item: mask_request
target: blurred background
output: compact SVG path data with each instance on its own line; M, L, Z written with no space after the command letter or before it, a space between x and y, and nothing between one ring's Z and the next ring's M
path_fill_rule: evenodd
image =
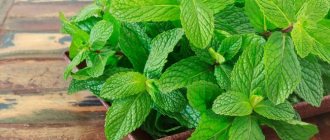
M64 59L63 55L70 43L70 37L59 33L60 29L60 23L58 19L58 14L61 10L66 16L70 17L82 7L92 1L90 0L1 0L0 3L0 140L23 139L83 139L87 140L104 139L103 131L105 110L101 103L87 92L74 95L67 95L67 89L69 81L63 80L63 72L67 63Z

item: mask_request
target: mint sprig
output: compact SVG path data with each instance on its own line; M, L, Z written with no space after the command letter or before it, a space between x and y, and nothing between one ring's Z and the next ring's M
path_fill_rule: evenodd
M191 129L196 129L189 139L261 140L266 139L261 130L262 126L266 125L274 129L280 138L286 140L302 140L311 138L317 131L317 127L297 120L298 116L292 106L292 97L298 97L314 106L320 106L323 95L327 88L329 73L330 52L329 45L330 25L329 14L330 0L197 0L96 0L92 4L85 7L75 16L68 20L61 12L60 17L63 32L71 35L72 41L69 51L71 60L64 73L65 80L70 76L73 78L69 88L70 94L83 90L90 90L97 96L112 104L107 113L105 129L106 138L110 140L118 140L141 126L155 138ZM79 70L74 68L80 66Z

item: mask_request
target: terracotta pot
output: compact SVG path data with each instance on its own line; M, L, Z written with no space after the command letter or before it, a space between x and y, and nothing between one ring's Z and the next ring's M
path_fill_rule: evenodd
M310 123L319 124L315 118L316 116L324 114L330 112L330 95L326 96L324 96L320 107L314 107L309 104L306 102L301 102L294 105L294 109L298 112L303 120ZM152 138L146 133L139 129L136 130L123 139L126 140L152 140ZM190 137L193 130L190 130L183 132L169 136L162 138L158 139L161 140L185 140L189 138ZM275 132L271 129L267 127L264 127L263 130L267 140L279 140L279 139ZM330 135L330 133L324 136L320 136L319 134L313 137L312 140L314 140L329 139ZM107 109L111 106L103 100L99 98L100 101L104 106ZM65 52L64 58L69 64L70 60L69 57L68 52ZM86 66L83 62L82 64L78 65L77 69L82 68ZM329 118L330 118L330 113L329 116L325 116ZM324 127L319 127L320 130ZM326 127L330 127L330 126L323 126Z

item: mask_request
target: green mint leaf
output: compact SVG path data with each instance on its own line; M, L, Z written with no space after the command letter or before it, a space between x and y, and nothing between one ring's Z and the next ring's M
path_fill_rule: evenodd
M106 116L105 129L105 133L108 140L120 140L125 136L137 128L140 127L147 117L150 111L152 106L152 102L149 95L147 93L143 93L136 96L134 96L117 101L114 102L108 111Z
M96 78L92 78L85 80L80 80L72 79L68 89L68 93L71 94L75 93L79 91L85 90L89 90L94 94L98 96L99 96L104 83L106 82L106 80L108 77L120 72L127 72L131 70L124 68L117 67L115 68L108 69L104 72L106 73L100 77Z
M90 35L89 43L90 43L92 49L94 50L98 50L102 49L105 45L107 41L110 37L113 31L113 27L112 23L109 22L105 20L102 20L95 24L95 25L92 29Z
M295 111L292 106L289 102L285 102L277 105L273 104L271 101L267 100L261 102L254 107L254 111L263 116L269 119L276 120L288 120L293 119L293 118L295 115Z
M183 110L186 107L187 103L186 99L185 98L182 94L181 92L177 91L173 91L169 93L163 93L159 92L155 91L157 92L149 92L155 104L159 107L166 111L175 112L179 112Z
M248 96L242 93L238 92L229 91L229 92L224 93L217 97L213 104L212 110L217 114L223 115L236 116L244 116L248 115L252 113L252 107L249 100Z
M207 110L212 108L212 104L215 99L222 93L222 90L215 84L208 82L202 81L198 81L200 82L196 82L191 85L187 87L187 97L190 105L194 108L200 112L204 112Z
M111 100L116 99L123 98L134 95L139 94L140 94L146 91L146 87L145 84L147 79L141 74L136 72L128 72L124 73L118 73L110 77L106 82L102 89L101 93L101 97L107 99Z
M231 74L231 81L232 87L230 88L234 91L237 91L243 93L248 96L252 93L252 91L258 87L263 86L261 85L265 79L264 74L264 67L262 62L263 56L263 46L265 41L260 37L253 36L249 36L248 38L249 42L243 52L239 59L235 65Z
M214 29L214 21L213 12L209 9L199 0L181 0L181 23L187 37L192 44L199 48L206 48L209 44L212 38Z
M158 112L159 112L164 115L168 116L178 121L181 125L186 127L189 128L196 128L196 127L198 124L200 116L199 112L192 108L192 107L188 105L180 112L172 112L163 110L159 108L156 108Z
M60 13L60 18L62 26L62 31L69 34L75 38L79 39L84 41L89 39L89 35L78 27L66 19L63 13Z
M315 57L311 56L309 56L304 59L301 59L300 63L302 67L302 80L295 91L297 95L309 103L315 106L320 106L323 96L323 92L324 92L323 88L322 75L320 65L319 66L318 61Z
M245 12L249 19L252 25L258 33L259 32L265 32L272 29L275 29L275 25L274 25L265 17L264 13L260 10L260 6L257 4L256 0L245 0L245 6L244 8Z
M252 116L246 116L242 117L237 117L235 118L229 131L229 140L265 140L265 137L262 132L256 119Z
M136 38L140 41L144 48L145 49L149 51L150 49L151 51L150 43L151 45L152 38L148 37L150 36L148 32L147 27L146 28L143 24L139 23L123 23L124 29L125 29L123 33L127 32L128 31L132 33L133 34L135 34ZM172 29L171 27L170 29ZM158 33L157 34L158 36Z
M232 60L238 53L240 51L243 41L243 40L242 36L238 35L236 35L227 38L223 40L220 46L217 51L219 53L224 56L226 61Z
M221 64L225 62L225 58L220 54L216 52L213 48L209 48L208 51L211 57L212 59L213 57L213 61L214 60L216 64Z
M294 51L293 44L291 38L288 36L279 32L274 32L271 36L267 42L265 47L264 54L265 74L266 86L267 96L273 103L278 104L283 103L287 97L291 94L301 81L301 68L297 57Z
M303 23L299 22L297 23L296 23L293 29L291 34L292 38L293 41L298 55L303 58L307 56L312 52L313 48L318 47L314 40L313 39L309 34L305 31Z
M77 23L73 23L80 28L82 30L88 33L90 33L91 29L93 28L96 23L102 20L101 18L100 18L93 17L89 18L83 21ZM73 18L72 20L74 20Z
M304 4L300 7L298 14L297 12L297 17L299 21L312 21L316 23L317 22L323 19L328 13L330 7L328 1L329 0L306 0Z
M185 122L184 124L186 124L183 126L187 126L189 128L196 128L197 125L199 121L200 117L200 113L196 110L190 106L188 104L180 113L180 115ZM180 123L182 123L181 121Z
M320 65L321 70L322 74L322 76L330 76L330 64L329 64L326 62L322 61L318 61L318 62Z
M87 40L89 39L89 35L84 31L66 19L63 13L60 13L61 27L62 32L69 34L72 36L72 41L69 49L70 55L69 53L70 58L74 58L80 51L83 47L86 47Z
M309 35L314 41L316 45L313 49L312 52L312 54L314 54L321 58L321 59L330 63L330 48L327 46L330 46L330 40L328 39L330 32L330 25L326 24L330 22L325 22L327 21L329 20L324 20L326 21L324 22L321 21L321 22L317 24L311 23L305 24L304 28Z
M106 65L109 58L115 54L115 52L111 51L107 51L109 52L93 53L89 53L87 59L86 57L87 67L85 68L80 70L72 76L76 79L87 79L91 77L98 77L102 75L104 71ZM82 77L83 78L78 78L78 77Z
M91 4L85 7L78 13L74 19L74 22L80 22L85 20L91 17L101 17L102 8L98 6L95 4Z
M88 54L87 50L86 49L82 49L72 60L71 62L66 68L64 72L64 79L67 79L71 73L74 68L78 65L84 60L85 60Z
M123 26L121 35L119 39L119 46L121 50L128 58L136 71L143 72L144 67L148 57L147 51L145 47L147 45L142 40L147 41L145 40L140 38L142 33L140 33L141 31L139 30L141 30L137 25L133 24L127 24Z
M264 97L260 95L260 92L262 92L261 88L257 88L259 89L254 90L251 96L250 97L250 103L253 108L255 108L255 106L264 100Z
M110 4L111 6L111 1L109 0L95 0L95 3L100 6L107 8L109 8Z
M210 111L208 111L202 115L198 125L194 132L193 132L191 136L188 140L201 140L222 139L228 139L227 136L227 132L229 128L231 125L231 119L228 117L217 115Z
M330 87L326 85L329 85L330 83L330 77L326 75L323 75L322 78L324 84L323 89L324 89L324 93L329 93L330 91Z
M178 4L176 0L152 0L154 1L146 0L133 1L131 0L112 0L111 3L111 7L110 12L115 15L114 16L120 20L125 21L133 22L150 21L161 21L178 20L179 18L180 9Z
M68 91L69 94L73 94L80 91L85 90L89 90L94 94L98 96L100 92L104 82L105 82L105 80L97 79L81 80L72 79L69 86Z
M191 47L192 50L199 59L211 65L212 65L216 62L214 60L211 56L208 50L206 49L202 49L192 46Z
M295 16L294 1L292 0L289 1L285 0L256 0L257 4L259 5L261 10L267 18L269 20L274 24L279 27L281 28L285 28L291 25L295 20Z
M92 77L98 77L102 75L104 71L105 67L110 56L112 56L116 53L112 51L108 52L106 52L97 54L93 53L95 54L90 54L87 60L89 60L91 66L88 67L91 67L91 70L88 71L88 74Z
M73 74L71 74L71 76L73 79L80 80L86 80L92 77L88 74L88 71L90 71L91 67L87 67L82 69L81 69Z
M319 132L318 131L317 126L310 124L294 120L286 121L282 121L266 120L265 124L274 129L279 137L284 140L308 140L314 135Z
M319 63L321 66L322 75L322 79L323 85L324 93L330 93L330 87L327 85L330 85L330 64L327 64L329 63L323 61L319 61Z
M163 68L167 61L168 54L173 51L174 48L184 34L184 32L182 29L178 28L179 29L174 29L167 31L164 32L158 35L152 40L151 44L151 48L149 56L144 69L144 72L148 78L152 79L155 78L159 78L163 69Z
M230 66L223 64L215 67L214 75L216 78L218 84L222 89L226 89L226 90L230 89L231 85L230 80L232 69Z
M108 41L110 43L111 47L112 45L115 46L117 45L119 40L121 29L121 24L118 20L114 18L112 14L108 12L106 12L105 14L104 12L103 19L105 20L111 23L112 23L113 27L113 30L111 36Z
M299 12L302 7L308 0L294 0L294 2L296 14Z
M255 32L247 16L244 12L244 10L245 9L234 6L229 6L220 12L214 15L215 21L215 27L216 31L225 31L231 34L242 34L253 33Z
M69 49L69 57L72 59L79 53L82 48L86 46L87 45L83 43L86 43L82 40L76 37L72 37L72 39Z
M213 11L213 13L218 13L222 10L226 8L226 6L230 5L235 3L235 0L203 0L203 2L206 6L207 7Z
M330 28L330 20L328 19L324 19L320 21L319 24L325 26L326 28ZM330 5L330 0L329 3ZM329 12L330 14L330 9Z
M202 81L207 81L214 82L216 81L214 75L213 77L213 73L212 66L200 60L196 57L190 57L185 59L184 59L174 64L165 71L160 78L160 86L162 91L167 92L171 91L191 85L193 82Z
M215 32L215 33L207 49L198 48L192 45L191 46L187 46L194 52L196 56L200 58L200 60L201 60L212 65L214 65L216 60L212 57L210 53L210 49L217 50L217 49L220 45L222 41L222 40L226 38L223 34ZM214 54L217 55L221 55L219 54ZM215 53L217 52L212 52Z

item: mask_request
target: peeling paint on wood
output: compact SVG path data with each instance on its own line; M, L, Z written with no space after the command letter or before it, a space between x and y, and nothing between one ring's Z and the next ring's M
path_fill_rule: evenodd
M35 53L33 54L44 53L57 53L59 54L66 50L70 44L70 41L68 40L63 41L63 38L67 38L67 35L60 34L56 33L15 33L14 35L10 36L8 36L12 38L6 40L12 40L8 43L3 45L12 45L10 46L4 46L2 49L0 46L0 59L9 56L28 54Z
M15 120L20 120L19 117L28 118L41 119L43 116L39 114L46 110L53 110L48 112L44 114L48 114L52 112L58 112L51 115L55 118L51 118L45 119L48 121L55 120L60 117L66 117L62 112L78 113L82 113L82 112L86 114L96 112L101 112L102 115L104 115L105 109L99 102L99 100L91 100L87 98L91 94L88 92L82 92L78 94L72 95L67 95L67 91L56 91L58 92L27 93L26 92L24 96L20 95L16 95L13 93L0 93L0 98L1 100L0 104L9 105L0 108L1 115L0 116L0 123L8 123L8 119ZM3 99L16 99L13 101L7 101ZM79 105L87 102L91 105ZM75 117L78 121L80 117ZM93 115L89 116L93 117ZM95 117L99 116L94 116Z
M63 72L67 64L62 57L64 51L66 51L71 39L67 36L58 33L60 26L58 18L58 12L61 11L65 12L67 16L71 16L83 6L89 3L72 0L59 1L55 0L46 1L36 0L0 0L0 140L29 140L49 139L60 140L66 139L81 140L105 140L104 133L104 121L106 110L97 98L86 91L73 95L67 95L67 88L70 82L63 79ZM9 12L8 17L1 19L4 14L3 3L15 2ZM2 25L3 19L6 19Z

